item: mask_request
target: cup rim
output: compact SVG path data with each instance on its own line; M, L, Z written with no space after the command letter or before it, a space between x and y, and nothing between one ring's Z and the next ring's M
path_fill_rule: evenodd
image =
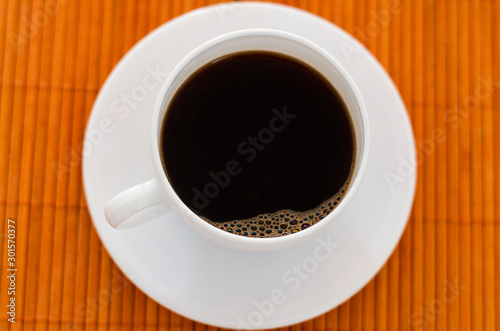
M362 96L356 84L347 71L335 57L315 43L295 34L279 30L258 28L260 29L247 29L235 31L220 35L209 40L193 49L177 64L168 76L159 93L154 108L151 132L151 152L157 180L167 192L167 203L186 218L185 222L190 226L195 225L198 232L209 239L219 239L217 243L232 247L238 246L239 248L248 249L284 248L290 246L286 244L297 243L308 238L330 224L346 207L354 197L364 177L368 162L370 147L370 130L368 116ZM224 231L208 223L190 209L186 205L176 193L166 175L159 152L160 144L161 124L158 123L160 115L168 106L170 100L166 100L167 93L173 83L186 65L195 59L198 55L224 41L251 36L268 36L282 38L297 42L313 50L329 62L343 77L354 96L355 101L358 105L361 119L362 132L362 143L363 149L360 155L360 160L357 166L357 172L353 177L346 193L338 206L321 221L308 228L295 233L277 237L251 237L241 236ZM309 65L308 61L298 60Z

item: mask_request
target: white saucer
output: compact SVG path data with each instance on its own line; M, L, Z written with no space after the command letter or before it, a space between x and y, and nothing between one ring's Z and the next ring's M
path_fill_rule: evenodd
M410 160L414 149L412 130L402 101L390 78L375 59L364 47L343 31L329 22L303 11L280 5L259 3L235 3L207 7L188 13L161 26L138 43L114 69L99 94L88 123L84 150L83 175L88 207L99 236L113 259L130 280L148 295L164 306L187 317L204 323L227 328L275 328L300 322L324 313L345 301L362 288L382 267L399 241L408 219L413 200L416 178L415 170L404 168L405 174L398 174L403 160ZM149 130L153 108L160 86L149 72L157 68L168 73L182 57L201 43L221 34L245 28L270 28L288 31L309 39L333 54L347 70L358 85L366 105L370 119L372 149L366 175L357 195L345 210L319 237L336 243L333 253L324 261L317 261L327 253L315 238L301 245L284 251L256 254L231 251L207 241L192 231L173 213L164 214L147 223L121 230L114 229L104 220L104 206L111 197L123 190L153 177L153 166L149 161ZM293 274L293 265L303 266L306 271L301 279ZM391 186L386 177L389 172L399 175L399 182ZM126 101L121 101L122 94L135 96L126 107ZM280 300L274 298L281 292ZM159 82L165 78L155 77Z

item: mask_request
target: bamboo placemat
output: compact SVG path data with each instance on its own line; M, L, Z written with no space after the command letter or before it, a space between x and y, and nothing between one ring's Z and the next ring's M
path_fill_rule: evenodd
M387 264L365 288L343 305L315 319L285 330L500 330L500 0L462 1L375 0L353 1L285 0L279 2L302 8L330 20L358 38L384 66L400 90L409 112L418 144L418 185L411 219L400 243ZM191 9L215 3L211 0L0 0L0 250L2 258L0 289L0 330L27 330L199 330L214 329L181 317L157 304L132 285L116 267L103 247L92 225L82 190L81 167L81 146L87 118L100 87L116 63L139 39L161 24ZM16 324L8 323L8 219L16 221Z

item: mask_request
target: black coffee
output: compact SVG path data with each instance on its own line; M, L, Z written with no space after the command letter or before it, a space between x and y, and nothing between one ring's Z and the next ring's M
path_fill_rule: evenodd
M167 175L176 193L188 207L207 221L225 231L247 236L262 237L280 236L299 231L314 224L330 213L341 200L350 180L355 159L355 142L353 126L347 109L340 95L320 73L299 61L276 53L256 51L230 55L207 64L191 76L176 93L167 110L162 131L161 151Z

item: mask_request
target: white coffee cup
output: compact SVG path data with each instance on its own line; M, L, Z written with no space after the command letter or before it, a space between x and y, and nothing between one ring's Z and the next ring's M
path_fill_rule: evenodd
M150 216L145 211L151 207L163 205L177 213L191 228L209 240L233 249L252 251L267 251L285 248L295 245L318 233L327 226L340 214L353 198L363 178L367 164L370 147L368 117L361 95L355 83L339 62L330 54L315 44L299 36L286 32L267 29L249 29L228 33L209 40L192 51L174 68L161 89L154 109L151 131L151 160L155 169L155 175L151 180L139 184L120 193L109 201L105 208L105 216L111 226L117 227L129 218L144 220ZM280 237L260 238L241 236L224 231L208 223L188 208L176 194L167 178L160 155L160 144L162 123L169 103L183 82L205 64L229 54L255 50L270 51L292 57L307 64L321 73L332 84L342 97L349 111L355 131L356 159L351 182L341 202L332 212L316 224L299 232Z

